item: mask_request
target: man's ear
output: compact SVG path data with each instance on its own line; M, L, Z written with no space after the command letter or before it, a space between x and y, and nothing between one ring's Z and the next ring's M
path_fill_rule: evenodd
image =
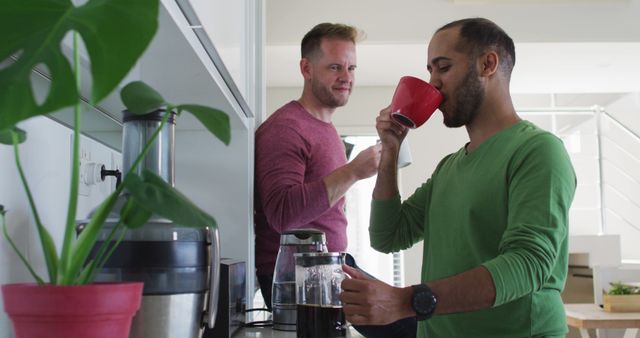
M480 76L491 76L497 72L500 59L498 55L495 51L490 51L485 53L480 57L481 65L481 69Z
M300 67L301 75L302 73L304 79L307 80L311 78L311 62L306 58L302 58L300 61Z

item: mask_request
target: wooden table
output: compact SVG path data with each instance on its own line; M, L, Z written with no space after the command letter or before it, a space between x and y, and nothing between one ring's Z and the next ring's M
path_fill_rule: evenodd
M296 338L296 332L290 332L274 330L268 326L264 328L243 328L233 335L233 338ZM351 327L347 331L347 338L364 338L356 331Z
M640 338L640 312L627 313L619 312L606 312L596 304L565 304L565 309L568 325L579 329L582 337L587 338L591 337L590 332L595 334L595 329L626 329L624 338Z

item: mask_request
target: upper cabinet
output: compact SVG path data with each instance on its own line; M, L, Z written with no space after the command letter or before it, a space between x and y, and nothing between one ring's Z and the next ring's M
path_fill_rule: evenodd
M134 80L141 80L152 86L171 102L203 104L223 110L230 115L233 129L245 130L253 127L252 121L256 113L264 108L264 78L262 69L263 31L263 0L161 0L158 32L144 54L122 83L121 87ZM122 119L121 113L124 108L119 96L119 89L93 107L87 106L85 133L117 149L121 149L118 126ZM200 124L186 113L179 121L177 128L190 130L201 128ZM57 115L58 121L71 125L72 115L63 111ZM83 83L90 84L88 57L83 57L86 79ZM85 97L89 97L90 85L86 85L82 92Z
M150 84L171 101L182 103L195 103L213 106L226 112L231 116L233 129L244 129L248 127L248 120L253 118L256 105L254 92L256 88L248 86L247 74L254 73L257 66L254 50L258 42L254 39L247 39L247 29L243 29L250 17L248 10L254 6L256 2L251 1L251 6L242 1L230 0L207 3L203 1L171 0L162 0L159 30L157 35L131 75L132 79L138 78ZM214 36L227 36L230 31L238 40L233 43L242 47L238 49L237 55L243 54L242 58L228 57L226 61L218 50L228 50L228 48L218 48L214 40ZM187 129L198 128L199 124L193 124L184 115L186 121L181 120L177 129ZM216 23L221 17L234 23L229 28L225 25ZM235 69L235 74L228 69ZM236 3L244 4L239 7Z
M176 127L176 187L198 205L213 216L219 224L222 256L245 261L247 274L246 295L252 295L254 289L253 194L253 156L255 116L264 108L264 82L262 74L263 18L262 1L236 0L162 0L163 7L159 34L139 64L139 76L174 102L196 103L212 106L227 112L231 119L231 142L227 147L210 135L191 115L183 115L178 119Z
M253 248L253 156L255 116L264 109L264 78L262 69L263 23L263 0L161 0L158 32L144 54L121 86L134 80L142 80L158 91L170 102L178 104L199 104L214 107L228 113L231 124L231 142L227 147L211 134L190 114L183 114L176 120L175 169L176 188L188 198L215 218L220 230L222 256L245 261L247 274L247 294L253 294ZM115 121L121 121L123 107L117 90L93 109ZM103 123L87 133L94 136L115 133ZM121 150L121 144L113 147ZM111 136L111 140L122 139Z
M233 80L237 89L243 96L251 109L255 111L255 94L254 87L257 70L256 58L258 46L254 43L260 31L256 31L256 24L260 22L256 17L260 10L259 3L255 1L245 0L191 0L190 4L198 18L198 22L192 22L193 24L200 25L207 34Z

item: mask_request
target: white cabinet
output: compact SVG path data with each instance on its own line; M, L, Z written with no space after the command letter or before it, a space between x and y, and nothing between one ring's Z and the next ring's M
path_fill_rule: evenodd
M246 261L247 266L247 295L252 295L254 287L253 198L253 172L254 118L256 110L262 109L262 81L255 80L262 63L258 56L263 44L262 37L254 31L261 31L262 13L261 1L218 0L214 2L177 0L163 0L158 35L140 62L139 77L161 92L169 100L176 103L197 103L215 107L228 113L231 119L231 142L229 146L224 145L208 132L190 115L181 115L176 126L176 187L198 205L215 217L220 227L222 256Z
M212 20L226 19L234 25L213 25L209 30L217 36L225 36L227 27L233 28L233 37L243 43L243 57L236 60L234 55L220 57L202 27L194 27L192 22L198 18L187 0L161 0L158 32L148 49L122 85L134 80L143 80L157 90L171 103L193 103L215 107L224 111L230 116L232 130L230 146L225 146L187 113L178 119L176 130L176 187L196 204L215 217L220 227L222 256L246 261L247 271L247 294L252 295L254 290L253 219L253 173L254 115L264 109L264 80L262 68L263 30L263 0L243 0L241 6L234 3L239 0L217 1L211 9L217 13ZM49 130L54 142L41 142L31 147L23 157L25 167L44 172L47 182L68 187L68 155L70 131L44 118L38 118L26 122L29 131L42 125ZM9 181L0 179L0 201L12 212L7 217L12 227L12 236L25 247L38 251L37 242L21 187L15 184L16 174L10 147L0 149L0 159L8 164ZM121 149L120 123L124 107L120 101L118 89L96 107L83 106L82 132L116 149ZM1 262L0 279L2 283L30 280L24 269L3 239L0 243ZM50 195L42 192L44 179L30 173L37 202ZM46 73L34 74L34 90L46 89L49 78ZM46 203L41 203L40 212L43 220L64 210L56 206L46 207ZM0 314L0 337L10 336L10 326L5 314ZM55 119L68 125L71 120L70 108L57 113ZM89 72L86 56L82 65L86 76ZM88 97L89 87L82 89L83 96ZM36 262L37 267L44 267L43 262ZM84 217L89 211L79 211ZM57 196L62 203L66 198ZM85 79L84 84L91 83Z
M178 104L191 103L206 105L225 111L231 119L231 144L227 147L212 135L190 114L183 114L176 121L176 188L216 219L220 227L222 256L246 261L247 271L247 294L253 294L254 281L253 228L253 177L254 115L263 109L264 83L262 73L262 39L263 5L262 0L218 0L210 2L203 0L161 0L158 33L123 85L133 80L142 80L157 90L170 102ZM121 112L124 108L119 98L118 90L100 104L100 110L116 119L121 119ZM90 131L94 136L104 132L98 127ZM225 54L218 52L217 42L224 46ZM239 46L234 52L229 46Z

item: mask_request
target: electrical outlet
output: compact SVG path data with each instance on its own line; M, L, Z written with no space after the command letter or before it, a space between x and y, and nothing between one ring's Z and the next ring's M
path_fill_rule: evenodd
M121 166L119 163L119 157L112 154L118 154L112 149L97 141L83 135L81 139L79 151L80 165L78 192L79 197L78 202L78 210L77 215L78 219L83 219L89 214L98 206L115 190L116 180L114 176L104 175L115 171L111 164L115 162L115 167Z
M112 150L111 154L110 168L108 169L119 171L121 175L121 179L124 179L124 175L122 167L122 155ZM113 192L116 188L116 184L117 180L115 177L111 179L110 188L111 186L112 190Z
M81 196L89 196L90 192L90 188L87 183L87 174L85 168L88 163L91 162L91 152L90 145L86 142L82 142L81 139L79 150L79 161L80 159L78 190L78 194ZM73 135L71 135L70 154L73 154Z

